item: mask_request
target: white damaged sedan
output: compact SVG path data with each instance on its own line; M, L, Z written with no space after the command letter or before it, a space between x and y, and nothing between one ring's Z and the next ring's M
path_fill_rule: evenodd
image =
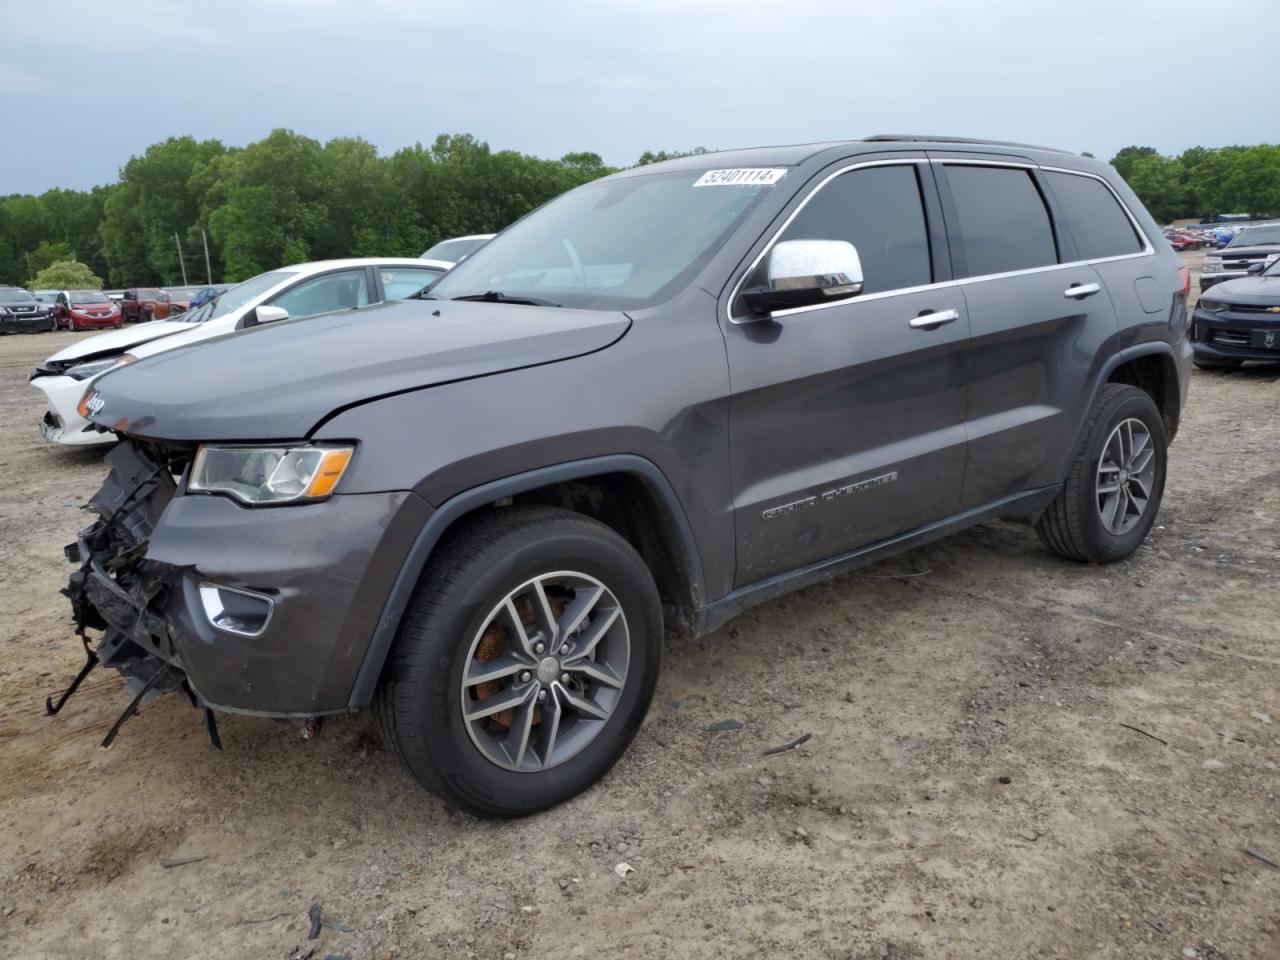
M80 340L41 363L29 381L46 396L47 409L39 426L44 437L60 444L83 445L114 442L114 435L96 430L76 409L92 381L108 371L141 358L270 321L308 316L413 296L433 283L454 264L448 261L401 258L362 258L297 264L261 274L227 290L212 301L176 319L139 324Z

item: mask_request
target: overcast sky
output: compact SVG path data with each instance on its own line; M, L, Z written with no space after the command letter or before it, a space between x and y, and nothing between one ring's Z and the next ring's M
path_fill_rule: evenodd
M592 149L613 165L630 165L645 149L717 148L851 138L879 132L953 134L1041 143L1108 157L1133 142L1173 153L1189 146L1280 141L1275 61L1280 29L1280 0L1239 0L1229 5L1176 0L602 0L591 3L351 0L0 0L0 119L0 194L109 183L127 159L153 142L182 133L241 146L283 126L316 138L359 135L386 153L445 132L470 132L496 149L513 149L548 157Z

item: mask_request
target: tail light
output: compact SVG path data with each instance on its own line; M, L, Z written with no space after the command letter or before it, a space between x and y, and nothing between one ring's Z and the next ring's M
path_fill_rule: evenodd
M1182 281L1182 292L1184 297L1189 297L1191 290L1191 279L1188 267L1184 266L1179 266L1179 274Z

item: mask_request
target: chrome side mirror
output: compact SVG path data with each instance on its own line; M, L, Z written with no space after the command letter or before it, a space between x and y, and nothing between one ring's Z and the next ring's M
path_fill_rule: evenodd
M778 243L771 249L763 266L764 280L742 292L744 303L755 313L767 316L776 311L837 301L857 295L863 288L863 277L860 259L855 247L847 241L831 240L791 240Z

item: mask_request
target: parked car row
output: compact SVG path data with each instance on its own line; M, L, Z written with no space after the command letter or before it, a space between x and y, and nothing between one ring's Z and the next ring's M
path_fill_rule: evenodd
M6 286L0 288L11 292L0 296L0 334L19 332L42 332L62 329L79 331L109 327L119 328L126 323L146 323L174 318L203 306L230 288L226 283L162 288L154 287L137 287L100 291L35 290ZM429 248L418 258L434 265L460 262L492 239L495 234L477 234L446 239Z
M1188 250L1198 250L1208 246L1216 246L1216 238L1212 240L1205 236L1195 235L1179 231L1165 231L1165 238L1176 251Z
M1251 273L1265 269L1280 258L1280 223L1248 226L1240 229L1220 251L1206 256L1200 274L1200 288L1202 292L1224 281L1246 277Z
M0 333L37 333L62 329L80 331L121 326L127 322L147 322L175 317L205 304L227 289L227 284L200 287L156 288L132 288L118 291L45 289L30 291L19 286L0 285Z

